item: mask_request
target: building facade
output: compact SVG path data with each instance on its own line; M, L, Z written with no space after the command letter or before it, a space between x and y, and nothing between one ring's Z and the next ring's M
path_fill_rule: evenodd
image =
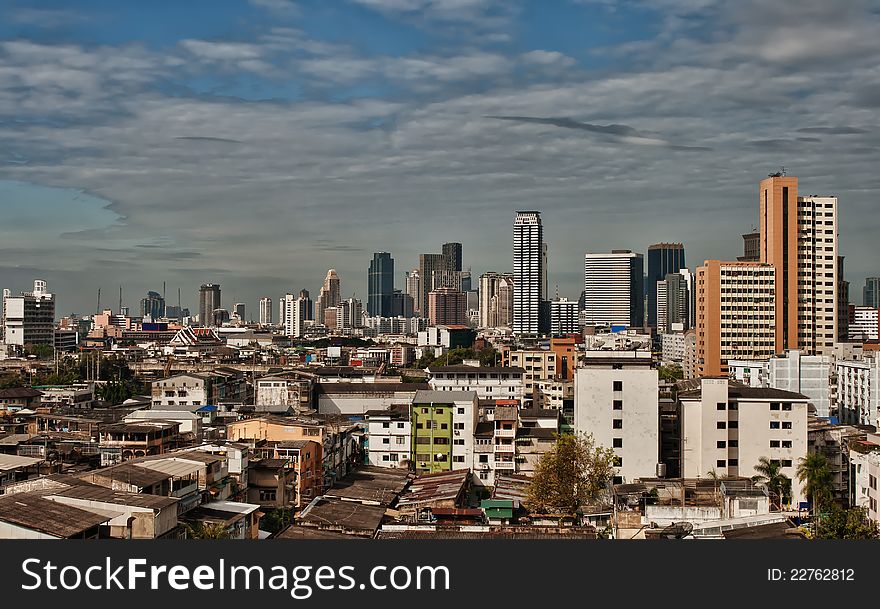
M684 244L680 243L658 243L648 247L647 256L647 282L645 286L647 297L646 308L648 325L652 327L659 327L657 319L658 303L656 299L656 289L657 283L664 280L668 274L677 273L679 269L686 268Z
M644 326L644 280L642 255L628 250L614 250L609 253L589 253L585 255L584 314L584 322L589 326L623 326L633 328L640 328Z
M394 291L394 261L389 252L379 252L373 254L373 258L370 264L368 274L368 292L367 311L369 315L387 317L393 315L392 302Z
M543 228L539 211L518 211L513 226L513 318L512 329L515 334L537 335L542 332L541 315L542 304L544 297L545 267L545 252L543 240Z

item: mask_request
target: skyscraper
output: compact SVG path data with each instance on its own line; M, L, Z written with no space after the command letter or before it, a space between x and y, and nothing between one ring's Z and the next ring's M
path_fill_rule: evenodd
M451 242L443 244L442 249L442 254L447 258L449 270L462 272L462 244L460 243Z
M428 317L430 325L467 325L468 321L467 314L467 302L465 293L450 287L443 287L429 292L429 299Z
M509 316L512 312L512 292L513 275L509 273L499 273L492 270L481 275L479 279L479 327L485 328L511 326L512 320ZM511 299L508 305L506 300L502 299L502 303L498 303L501 287L507 288L503 297ZM503 313L500 318L496 316L503 307Z
M260 299L259 318L259 322L261 326L272 325L272 300L268 297L264 297Z
M307 290L301 290L298 297L288 292L281 300L280 306L281 310L281 318L280 323L283 324L285 336L300 338L304 333L305 323L309 318L312 303Z
M676 273L680 269L686 267L684 247L682 243L660 243L649 246L647 254L648 260L646 293L647 297L646 307L648 315L648 326L657 327L656 294L656 285L658 281L664 280L667 274Z
M404 293L408 294L413 298L414 308L414 312L418 315L421 311L421 288L420 273L418 268L416 268L406 272Z
M449 257L443 254L429 253L425 253L419 255L419 269L418 271L420 295L417 303L422 316L426 316L428 311L428 296L429 292L439 287L445 287L443 279L450 272L454 272Z
M865 285L863 289L863 306L874 308L880 308L880 277L866 277Z
M313 302L310 297L310 292L303 288L299 293L298 302L301 303L303 319L305 321L312 321L314 318L313 311L314 307Z
M387 317L392 315L392 299L394 291L394 260L388 252L379 252L374 254L369 267L368 278L368 295L367 310L369 315Z
M629 250L613 250L609 253L589 253L585 255L584 312L584 322L588 325L617 325L635 328L644 327L644 292L643 255Z
M315 307L315 318L318 324L326 324L324 313L327 308L335 308L340 303L340 280L335 269L329 269L326 276L318 297Z
M749 262L751 261L756 262L760 260L760 232L753 232L742 235L743 241L743 255L737 258L738 261Z
M219 284L204 284L200 286L199 299L199 324L205 327L213 325L214 319L213 312L217 309L221 308L221 290Z
M806 354L829 354L838 336L838 273L837 198L820 196L798 197L798 178L776 173L761 181L759 191L761 261L776 267L776 314L777 350L799 349Z
M544 265L546 251L543 242L543 228L539 211L518 211L513 226L513 279L514 283L513 318L513 333L537 335L542 330L541 321L542 303L545 289L543 284L546 280Z
M141 318L148 317L153 321L165 316L165 300L160 294L154 291L149 291L146 297L141 300L140 309Z
M247 322L246 315L246 303L235 303L233 310L234 315L237 317L240 322Z

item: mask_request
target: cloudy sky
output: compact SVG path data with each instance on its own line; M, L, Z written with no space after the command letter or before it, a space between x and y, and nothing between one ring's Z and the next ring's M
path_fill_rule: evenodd
M691 269L707 258L732 258L741 253L741 236L757 222L757 182L781 167L799 177L801 193L840 196L841 244L854 301L860 303L864 276L880 274L878 195L880 188L880 4L866 0L719 1L711 0L265 0L41 1L3 0L0 17L0 287L24 290L39 276L59 295L59 314L93 311L99 286L105 307L116 303L120 283L130 308L149 290L182 291L184 306L196 307L199 283L220 282L225 306L243 300L255 316L258 298L306 288L316 293L328 268L338 268L344 293L365 297L367 268L373 251L392 251L399 286L422 252L437 252L444 241L460 241L472 273L511 270L511 224L516 209L541 209L550 250L550 284L572 299L581 293L583 253L623 248L644 252L655 241L684 241Z

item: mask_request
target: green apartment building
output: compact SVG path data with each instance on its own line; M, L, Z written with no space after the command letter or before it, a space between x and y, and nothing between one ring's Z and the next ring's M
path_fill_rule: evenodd
M477 398L475 392L450 391L418 391L413 400L411 409L412 433L412 463L416 473L431 473L471 468L473 459L473 435L477 414Z

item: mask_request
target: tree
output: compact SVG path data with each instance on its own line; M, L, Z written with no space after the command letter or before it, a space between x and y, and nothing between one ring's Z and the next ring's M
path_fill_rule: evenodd
M660 380L671 382L683 379L683 370L681 366L677 364L671 364L667 365L661 365L658 369L658 376Z
M754 468L758 475L752 477L752 481L756 484L766 487L770 495L771 503L776 498L775 502L777 509L781 510L783 505L791 502L791 480L781 472L781 463L777 460L771 460L766 457L761 457L758 463Z
M611 449L595 445L593 437L587 433L576 435L558 435L554 447L542 456L538 463L532 480L528 488L526 504L532 512L549 513L563 515L575 515L581 506L599 498L606 489L615 472L614 467L615 455Z
M193 525L187 524L184 525L186 529L188 538L193 539L212 539L216 540L231 539L224 523L214 522L203 522L199 521Z
M796 473L798 479L804 486L804 491L808 500L812 505L814 515L820 515L820 507L833 500L833 487L831 475L828 466L827 460L822 454L812 453L800 459Z
M823 517L817 527L815 539L880 539L880 534L877 523L869 518L864 507L855 507L845 510L832 503L828 514Z

